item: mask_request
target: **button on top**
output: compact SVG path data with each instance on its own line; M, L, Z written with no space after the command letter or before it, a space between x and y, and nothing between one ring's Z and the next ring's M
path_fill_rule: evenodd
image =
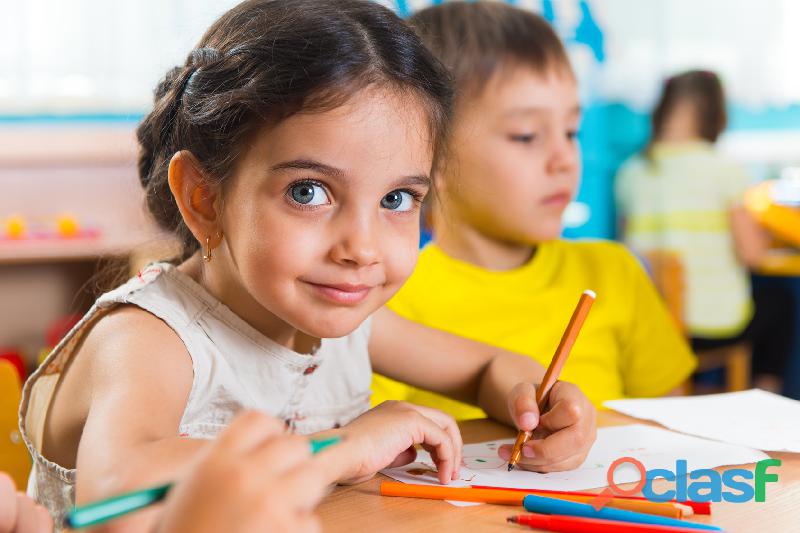
M306 375L312 374L317 368L317 365L311 365L304 370L303 374Z

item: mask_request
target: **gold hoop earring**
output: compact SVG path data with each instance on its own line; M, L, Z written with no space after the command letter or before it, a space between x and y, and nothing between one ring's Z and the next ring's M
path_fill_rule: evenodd
M212 249L210 241L210 236L207 236L206 241L205 252L203 256L203 260L208 263L212 260Z

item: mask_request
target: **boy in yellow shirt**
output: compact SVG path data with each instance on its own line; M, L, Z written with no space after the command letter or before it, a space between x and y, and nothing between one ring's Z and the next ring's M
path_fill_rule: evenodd
M436 176L437 195L430 204L434 239L421 253L414 274L388 306L399 314L432 327L528 355L546 367L582 290L593 289L599 296L562 372L562 380L576 383L596 406L609 398L659 396L675 391L696 367L695 359L637 260L618 244L607 242L572 242L560 240L562 213L576 193L581 163L576 137L580 114L577 84L563 45L548 23L534 14L498 2L472 3L452 2L425 9L409 19L428 46L451 71L456 83L455 119L448 154ZM401 399L442 409L459 419L484 417L482 410L375 375L372 402Z

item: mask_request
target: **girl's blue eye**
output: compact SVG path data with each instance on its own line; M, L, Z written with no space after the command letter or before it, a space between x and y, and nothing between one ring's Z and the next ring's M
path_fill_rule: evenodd
M311 206L318 205L324 205L330 203L328 196L323 187L317 184L307 182L305 183L298 183L290 187L289 192L293 200L299 204Z
M576 130L571 131L567 132L567 135L568 139L573 140L577 139L579 132Z
M396 190L389 193L382 198L381 203L381 207L396 211L410 211L413 207L415 198L407 191Z
M521 134L519 135L513 135L510 137L512 141L517 142L526 143L526 144L531 142L535 139L535 135L533 134Z

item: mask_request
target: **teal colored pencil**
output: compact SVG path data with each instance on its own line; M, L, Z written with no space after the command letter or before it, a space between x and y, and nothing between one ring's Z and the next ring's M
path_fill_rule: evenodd
M162 485L123 494L79 507L75 507L64 519L64 527L79 529L101 524L138 510L163 500L173 486L173 482ZM342 437L333 437L325 439L311 440L310 445L312 454L316 454L326 448L339 442Z

